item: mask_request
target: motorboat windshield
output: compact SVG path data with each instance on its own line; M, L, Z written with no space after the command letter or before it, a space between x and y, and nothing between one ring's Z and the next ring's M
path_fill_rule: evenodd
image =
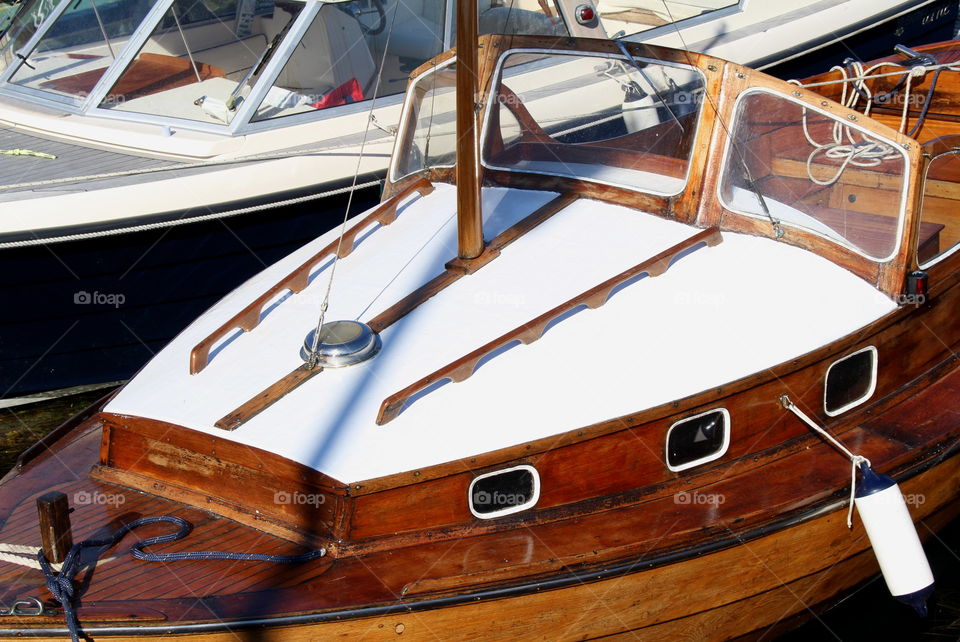
M28 0L0 41L3 70L0 79L0 92L82 113L216 130L227 126L232 133L250 124L261 128L278 125L278 118L300 115L301 120L329 108L403 92L409 72L452 44L453 27L446 3L427 0L354 0L347 2L324 2L313 0L45 0ZM483 31L566 34L560 12L551 12L546 2L490 2L480 8Z

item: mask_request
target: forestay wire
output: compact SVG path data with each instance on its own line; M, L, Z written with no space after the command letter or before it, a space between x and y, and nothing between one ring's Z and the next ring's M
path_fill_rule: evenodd
M399 8L395 6L381 56L379 68L361 143L352 183L352 187L349 194L332 263L325 293L321 303L319 316L306 364L309 369L317 368L318 358L317 349L320 341L321 331L328 306L340 254L355 190L353 188L357 183L364 155L368 134L371 124L375 121L373 111L375 107L386 62L386 57Z

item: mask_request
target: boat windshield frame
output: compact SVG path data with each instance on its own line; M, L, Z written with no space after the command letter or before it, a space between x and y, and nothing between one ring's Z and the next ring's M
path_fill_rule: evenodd
M686 165L682 182L675 189L663 190L647 186L633 185L610 179L590 177L574 177L569 174L539 169L520 169L496 164L492 158L488 158L486 140L492 134L493 120L493 110L499 106L499 101L492 98L494 89L500 85L503 77L504 65L509 57L515 55L541 55L554 57L587 58L595 58L620 62L625 70L640 70L646 79L644 70L649 64L691 72L697 76L700 82L700 92L706 92L707 79L703 72L695 65L651 58L638 55L629 57L619 53L547 48L512 47L505 50L499 55L490 79L490 87L491 95L487 98L482 120L480 162L483 168L500 171L528 173L569 178L579 178L587 182L619 188L631 191L666 197L676 196L686 191L694 161L693 156L696 150L691 146L687 157L684 161ZM697 105L695 125L689 136L690 141L696 140L702 123L703 103Z
M778 218L778 224L797 229L843 247L868 261L879 264L889 263L899 255L906 218L909 188L914 179L909 153L900 143L878 131L875 126L868 128L849 118L844 119L837 114L817 106L811 101L801 99L770 87L760 86L750 86L739 92L732 105L729 133L720 152L721 160L718 170L715 198L724 208L739 215L756 220L767 221L771 215L749 211L728 201L724 193L724 181L727 176L736 143L734 139L740 115L745 101L759 94L763 94L792 103L803 110L812 112L851 130L855 130L862 136L877 140L899 155L902 165L902 173L900 177L900 197L896 212L897 222L890 251L882 256L874 256L841 233L828 234L808 224ZM772 197L766 196L766 201Z
M90 92L81 98L21 85L9 80L24 64L23 59L10 65L0 73L0 95L8 95L20 100L81 115L118 120L171 126L184 129L218 134L235 135L288 127L299 123L310 122L369 108L366 100L329 109L306 112L285 118L251 122L258 106L271 88L273 83L319 13L325 6L341 4L350 0L297 0L305 6L293 20L286 34L269 57L246 98L242 103L229 123L215 123L180 118L173 116L111 109L101 106L116 83L130 66L176 0L157 0L130 35ZM17 53L27 59L51 28L75 0L61 0L36 30L24 46ZM376 101L382 106L403 100L403 93L393 96L384 96Z

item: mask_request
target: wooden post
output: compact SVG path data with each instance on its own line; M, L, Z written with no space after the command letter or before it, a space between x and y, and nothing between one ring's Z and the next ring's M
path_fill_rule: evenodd
M480 176L475 107L478 93L478 57L477 53L478 19L476 1L464 0L457 3L457 53L456 96L457 162L456 166L458 229L458 256L465 261L480 256L484 248L480 200Z
M63 562L67 554L73 545L67 496L63 493L58 491L51 491L37 498L37 505L42 542L42 550L47 559L54 563Z

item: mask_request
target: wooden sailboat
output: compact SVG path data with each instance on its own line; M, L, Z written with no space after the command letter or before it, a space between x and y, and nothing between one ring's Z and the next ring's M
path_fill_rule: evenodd
M65 620L93 639L167 638L308 640L335 636L477 638L590 638L628 632L648 639L725 638L781 627L878 572L874 549L890 544L862 528L873 472L856 484L858 511L847 529L852 464L896 479L912 518L934 531L957 514L960 425L957 414L960 270L956 128L956 42L922 51L927 58L825 75L799 87L706 55L611 41L487 35L474 47L430 61L412 77L383 204L257 275L189 327L109 401L72 421L30 450L0 485L2 634L57 638L68 635ZM873 119L826 96L841 85L874 99ZM475 14L468 6L459 17L460 42L474 42ZM883 566L892 588L915 570ZM41 541L45 570L34 568Z

